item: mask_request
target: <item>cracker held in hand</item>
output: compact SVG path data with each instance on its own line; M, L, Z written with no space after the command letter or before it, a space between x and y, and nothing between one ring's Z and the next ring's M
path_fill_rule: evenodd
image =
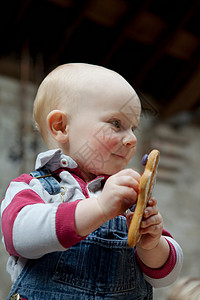
M144 211L147 205L148 201L151 196L152 190L155 183L156 176L159 159L160 154L158 150L152 150L148 156L147 157L147 161L144 172L141 177L140 183L139 186L139 192L137 201L135 209L130 225L128 235L128 244L130 247L134 247L138 242L139 241L141 236L139 232L141 223L143 216Z

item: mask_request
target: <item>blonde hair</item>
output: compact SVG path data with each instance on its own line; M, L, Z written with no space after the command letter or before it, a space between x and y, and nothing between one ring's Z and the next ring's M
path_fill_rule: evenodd
M200 298L200 278L196 278L190 277L191 278L186 277L179 280L173 287L167 299L168 300L199 300Z

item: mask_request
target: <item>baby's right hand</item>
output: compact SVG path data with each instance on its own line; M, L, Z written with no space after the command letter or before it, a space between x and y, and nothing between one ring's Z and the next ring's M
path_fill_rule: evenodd
M109 220L119 215L124 213L131 205L135 204L137 198L140 178L141 176L135 171L131 169L125 169L115 174L108 178L103 189L101 194L97 198L98 203L106 220Z

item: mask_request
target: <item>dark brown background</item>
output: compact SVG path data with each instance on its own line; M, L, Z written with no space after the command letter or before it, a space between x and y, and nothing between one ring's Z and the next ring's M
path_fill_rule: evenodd
M1 1L0 60L0 74L6 75L17 78L30 80L38 84L46 74L59 64L71 62L82 62L98 64L115 70L124 76L134 87L141 96L145 109L151 101L151 107L155 108L161 118L173 116L177 113L187 112L186 120L199 124L200 114L199 110L200 98L200 34L200 1L189 0L92 0L19 0L15 1Z

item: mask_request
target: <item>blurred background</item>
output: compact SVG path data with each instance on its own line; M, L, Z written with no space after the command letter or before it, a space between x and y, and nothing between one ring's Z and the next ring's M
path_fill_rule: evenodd
M136 0L132 1L120 0L18 0L1 2L0 35L0 143L1 147L0 156L1 175L0 180L0 196L2 200L9 181L23 172L31 172L34 168L34 163L37 153L46 149L39 135L32 128L32 106L38 85L47 74L58 65L71 62L81 62L101 65L119 72L134 87L141 99L143 110L140 126L137 130L138 144L137 153L129 165L142 173L141 157L155 147L160 150L161 156L156 187L153 193L157 198L166 229L170 231L183 248L184 256L184 265L180 276L200 276L200 237L199 233L200 223L199 215L200 189L200 61L200 0ZM6 263L8 256L0 242L0 299L5 300L11 284L6 271ZM171 287L155 290L154 299L166 299Z

